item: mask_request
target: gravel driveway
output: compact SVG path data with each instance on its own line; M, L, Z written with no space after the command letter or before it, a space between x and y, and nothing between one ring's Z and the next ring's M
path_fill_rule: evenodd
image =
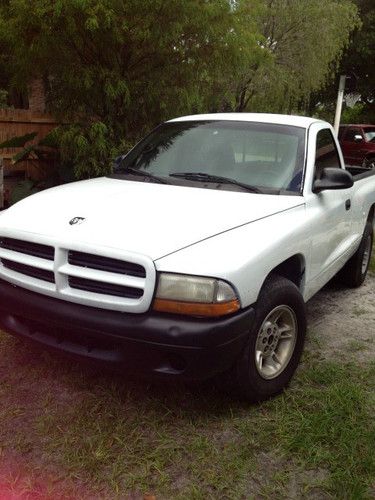
M375 274L369 274L363 286L357 289L349 289L343 288L333 283L328 285L313 298L308 304L308 317L309 333L307 347L315 351L321 358L336 361L355 361L361 363L375 360Z

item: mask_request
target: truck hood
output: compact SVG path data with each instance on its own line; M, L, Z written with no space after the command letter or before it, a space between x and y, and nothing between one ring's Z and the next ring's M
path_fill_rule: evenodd
M95 246L115 248L146 255L155 260L169 254L215 235L292 208L304 204L303 198L298 196L284 196L255 194L246 192L228 191L130 181L108 178L101 178L64 185L44 191L23 200L4 212L0 216L0 236L3 229L27 238L27 233L51 237L67 243L77 241ZM74 217L81 217L85 219L82 223L73 225L69 223Z

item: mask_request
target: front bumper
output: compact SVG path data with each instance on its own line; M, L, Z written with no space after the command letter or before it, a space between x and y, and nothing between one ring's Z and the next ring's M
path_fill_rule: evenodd
M189 380L204 380L231 367L245 347L250 325L254 316L254 308L248 308L228 317L217 319L192 318L151 312L143 314L132 314L93 308L75 304L35 293L0 280L0 328L7 332L40 344L45 347L82 359L82 358L103 364L113 369L146 375L156 375Z

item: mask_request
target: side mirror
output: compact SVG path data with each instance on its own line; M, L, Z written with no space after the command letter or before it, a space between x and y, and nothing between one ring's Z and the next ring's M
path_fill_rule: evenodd
M321 178L315 181L313 187L313 192L318 193L324 190L333 190L348 189L352 187L354 183L351 173L346 170L339 168L335 168L327 167L323 169Z
M355 135L354 138L354 142L358 143L361 142L362 142L363 138L362 136L358 134L359 135Z

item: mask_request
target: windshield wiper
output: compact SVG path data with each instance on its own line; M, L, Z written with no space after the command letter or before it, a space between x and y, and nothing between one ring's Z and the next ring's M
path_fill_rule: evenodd
M229 184L238 186L250 192L257 193L263 193L259 188L237 181L233 179L215 175L211 175L206 173L200 172L185 172L183 173L177 172L170 174L170 177L177 177L189 180L205 182L209 182L221 184Z
M168 180L165 179L145 171L141 170L131 167L120 167L114 170L114 174L129 173L133 175L137 175L142 176L149 179L154 180L159 183L164 184L169 184Z

